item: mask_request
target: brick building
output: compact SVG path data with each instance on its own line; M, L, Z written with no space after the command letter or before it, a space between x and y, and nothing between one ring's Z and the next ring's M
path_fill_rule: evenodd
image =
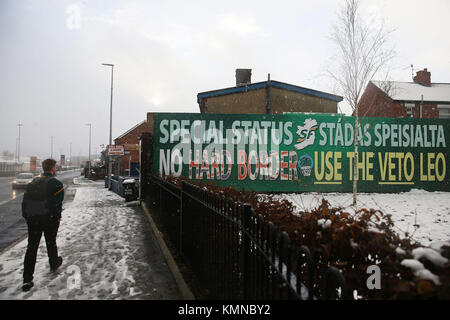
M115 139L114 140L114 145L124 145L125 155L120 158L119 162L119 166L115 168L114 172L118 171L119 175L129 175L130 166L138 166L139 160L139 139L140 135L144 132L150 132L148 123L145 119L144 121L136 125ZM133 176L133 169L132 174Z
M359 105L359 116L390 117L394 117L435 118L450 118L450 83L431 83L431 73L426 69L418 71L412 82L407 82L391 81L387 82L379 81L370 81L367 86L361 98Z
M337 104L344 98L332 94L272 80L270 80L270 74L267 81L251 83L251 69L236 69L236 86L234 87L198 93L197 99L201 113L256 114L273 114L287 112L337 113Z

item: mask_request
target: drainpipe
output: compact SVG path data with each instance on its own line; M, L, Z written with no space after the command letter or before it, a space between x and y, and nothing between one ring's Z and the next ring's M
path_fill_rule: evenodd
M270 76L270 72L268 75L268 78L266 86L266 114L270 114L271 113L270 102L270 89L271 85Z
M129 165L128 163L129 169L129 175L131 178L131 155L129 158Z
M422 118L423 108L423 95L421 95L421 99L420 110L420 118Z

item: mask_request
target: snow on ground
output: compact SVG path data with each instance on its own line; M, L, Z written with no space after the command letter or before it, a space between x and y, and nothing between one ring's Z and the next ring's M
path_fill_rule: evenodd
M77 185L105 185L105 183L103 180L93 181L85 178L84 176L79 176L81 177L77 177L73 178L73 183Z
M413 191L397 194L385 193L358 194L357 208L377 209L381 210L384 214L391 214L394 222L396 231L402 236L407 232L415 240L425 245L430 245L435 242L446 241L450 240L450 192L429 192L421 190L411 190ZM308 193L301 194L281 194L276 196L277 199L286 199L295 205L298 211L306 211L318 207L324 197L333 206L341 207L350 212L356 211L352 206L353 197L351 193L330 193L326 194ZM418 228L413 226L418 224Z
M57 240L59 253L64 259L63 264L56 273L50 273L46 251L44 237L41 240L34 277L34 286L30 292L24 293L21 289L22 282L23 262L27 244L27 238L0 255L0 299L180 299L178 290L164 259L149 231L150 227L140 211L130 206L126 206L122 198L99 185L95 186L78 186L74 201L69 203L63 213Z

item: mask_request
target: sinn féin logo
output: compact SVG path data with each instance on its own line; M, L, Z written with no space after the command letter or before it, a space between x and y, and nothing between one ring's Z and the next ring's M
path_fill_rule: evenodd
M310 145L313 145L315 140L315 130L319 129L318 128L317 120L309 118L304 121L304 125L302 126L297 126L297 132L296 132L299 137L296 144L294 146L296 150L300 150L305 148Z
M314 164L312 157L308 155L302 155L298 161L298 165L303 176L310 176L313 168Z

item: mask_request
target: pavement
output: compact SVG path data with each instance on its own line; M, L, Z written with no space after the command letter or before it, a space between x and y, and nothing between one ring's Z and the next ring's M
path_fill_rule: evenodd
M59 255L63 257L63 265L54 273L50 274L44 239L41 240L34 277L34 287L27 293L21 291L22 282L23 262L27 244L27 238L21 240L0 252L0 300L14 300L29 299L36 300L59 299L90 300L94 299L107 300L139 299L154 300L175 300L184 299L185 295L180 292L178 274L173 272L173 267L165 249L161 247L161 237L138 202L125 202L123 198L104 188L104 181L94 182L81 178L74 178L74 184L66 191L73 196L73 201L66 203L63 212L57 240Z

